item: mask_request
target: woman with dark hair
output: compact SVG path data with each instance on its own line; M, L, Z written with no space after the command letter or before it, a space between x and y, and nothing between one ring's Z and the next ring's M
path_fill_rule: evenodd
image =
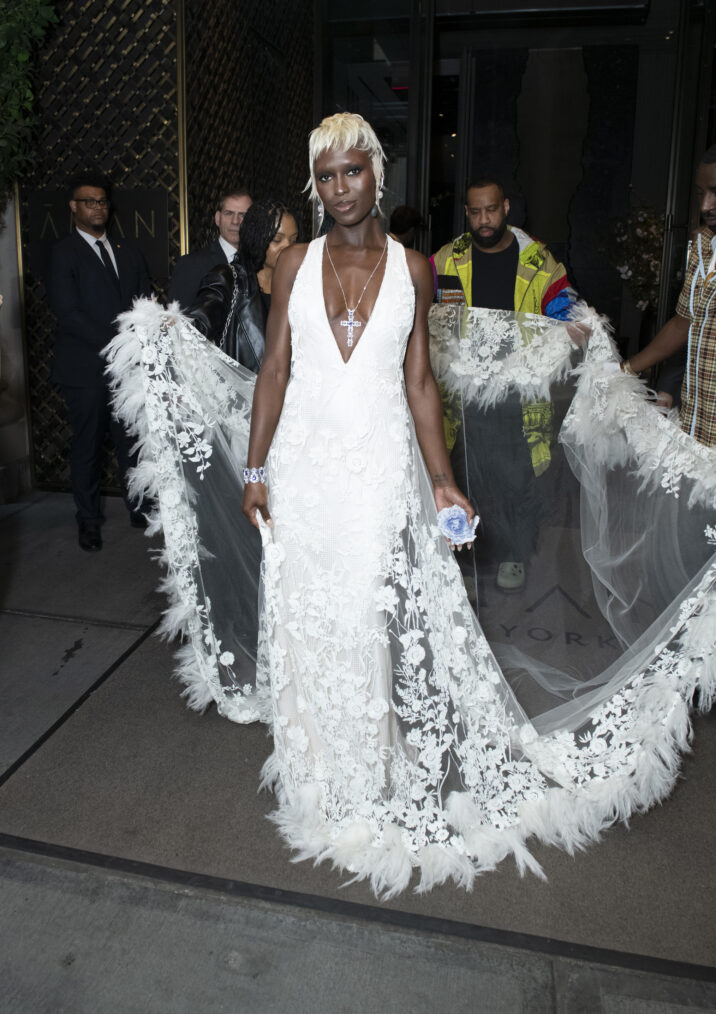
M273 272L282 251L296 242L298 235L296 219L283 203L273 200L255 201L246 212L241 228L239 248L231 264L217 266L203 278L195 303L185 312L196 328L235 360L253 372L258 372L263 357L266 322L270 303Z

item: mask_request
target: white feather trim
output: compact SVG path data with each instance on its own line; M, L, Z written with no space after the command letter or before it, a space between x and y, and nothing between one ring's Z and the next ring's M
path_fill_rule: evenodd
M290 795L281 781L281 767L274 752L263 766L261 787L274 787L280 805L272 818L300 859L328 860L360 880L369 879L374 892L388 899L408 887L414 869L420 870L419 892L450 880L469 890L476 876L492 869L511 853L521 874L545 875L526 845L530 837L573 853L598 839L607 827L657 803L669 794L678 775L681 753L689 749L691 730L687 705L698 687L702 709L709 706L716 695L716 601L711 577L679 618L679 628L667 636L679 640L679 672L634 674L636 720L630 731L630 767L606 779L570 780L565 766L560 770L561 786L547 789L541 798L524 801L512 827L487 825L478 805L464 792L452 792L445 803L445 817L459 837L451 847L433 843L414 852L407 833L388 819L379 832L363 820L350 821L338 832L324 820L320 786L308 784ZM646 485L677 483L685 476L693 483L688 502L713 503L716 498L715 454L692 440L648 403L644 387L633 378L603 368L613 352L607 329L597 315L581 314L593 330L586 362L579 370L579 387L564 428L589 445L593 459L609 467L630 464ZM131 477L132 490L157 497L164 492L153 459L142 368L142 335L168 319L170 326L186 327L175 303L168 314L154 302L140 301L121 320L122 330L108 348L108 365L117 410L138 439L140 460ZM492 403L529 368L534 372L532 384L520 389L536 397L546 396L550 383L569 369L571 351L566 330L553 347L515 344L509 356L490 373L481 391L465 388L465 397L486 405ZM216 676L196 637L177 651L178 674L190 707L201 711L217 697ZM168 545L158 556L169 569L162 585L171 600L160 627L165 636L196 631L196 604L172 573L172 549ZM248 721L256 701L221 702L222 713L236 721ZM549 736L534 744L534 762L548 772L559 767L549 759ZM441 375L460 391L467 382L449 362L447 345ZM150 532L160 529L160 513L151 516Z

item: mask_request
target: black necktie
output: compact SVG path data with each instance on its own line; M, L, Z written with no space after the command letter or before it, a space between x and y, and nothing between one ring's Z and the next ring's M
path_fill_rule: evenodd
M118 292L120 291L119 281L117 273L107 250L103 242L97 239L96 245L99 250L103 263L109 274Z

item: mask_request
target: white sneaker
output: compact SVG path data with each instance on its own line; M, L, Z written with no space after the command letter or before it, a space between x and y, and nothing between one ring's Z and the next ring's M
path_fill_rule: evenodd
M518 591L523 587L525 580L525 570L523 562L504 562L499 565L496 580L497 587L504 592L514 592Z

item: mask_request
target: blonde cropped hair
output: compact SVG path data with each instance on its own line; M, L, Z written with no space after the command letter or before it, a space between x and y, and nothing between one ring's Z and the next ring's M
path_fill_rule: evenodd
M379 192L383 186L385 154L372 126L359 114L345 112L334 114L325 118L309 135L309 149L310 179L305 189L310 189L309 199L316 201L320 200L316 188L315 161L328 150L344 151L354 148L368 153L376 183L376 203L379 207Z

